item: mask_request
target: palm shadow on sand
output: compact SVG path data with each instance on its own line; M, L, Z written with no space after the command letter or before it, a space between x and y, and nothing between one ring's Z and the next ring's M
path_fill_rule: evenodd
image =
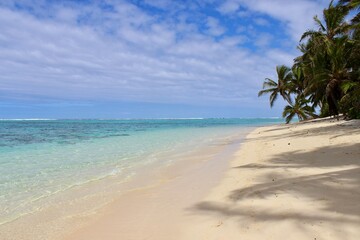
M209 214L224 218L235 218L241 224L249 220L254 220L260 222L267 222L271 221L275 224L280 221L291 220L297 223L307 222L312 225L327 222L335 227L340 229L342 223L360 223L360 143L354 143L349 145L322 147L310 152L299 151L295 151L284 154L280 154L263 164L252 164L242 165L235 168L239 170L239 175L243 169L250 169L256 171L276 169L295 170L297 174L292 176L284 173L280 174L275 172L271 174L267 170L261 177L260 183L247 187L237 189L228 193L227 202L200 202L191 209L192 213L197 214ZM271 210L267 208L261 209L253 209L237 203L246 200L262 200L273 197L281 196L282 193L289 194L310 204L314 201L321 202L321 210L323 214L318 214L310 212L292 211L281 211L281 209ZM302 175L300 170L305 169L321 169L325 173L310 174ZM310 134L324 134L331 129L323 128L319 132ZM359 129L351 129L350 134L360 134ZM303 224L299 224L299 228L304 228ZM347 239L345 235L343 239Z

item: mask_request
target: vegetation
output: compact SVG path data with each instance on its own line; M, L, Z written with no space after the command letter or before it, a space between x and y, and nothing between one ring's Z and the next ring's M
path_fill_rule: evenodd
M273 80L266 78L259 96L266 94L270 94L270 104L271 108L279 95L289 104L285 108L283 114L288 124L294 116L298 117L300 121L317 117L316 113L316 109L320 109L320 117L333 116L338 116L339 113L343 113L346 118L360 118L360 4L360 0L340 0L335 4L331 1L328 8L324 9L322 19L315 16L314 20L317 26L317 30L309 30L305 32L301 38L298 48L301 52L300 56L294 59L294 65L290 68L283 65L276 67L278 80ZM352 20L347 21L348 18Z

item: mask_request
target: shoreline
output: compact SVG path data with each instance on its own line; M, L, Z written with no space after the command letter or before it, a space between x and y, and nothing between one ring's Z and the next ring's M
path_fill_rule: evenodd
M66 240L97 239L142 239L147 238L152 239L165 240L174 238L174 234L180 237L181 233L179 226L191 220L191 216L183 210L205 197L209 190L215 186L221 179L227 170L231 157L238 149L246 134L252 130L245 128L240 134L214 146L216 150L212 153L202 151L202 152L185 159L179 159L172 164L163 168L152 169L154 171L142 171L145 175L142 179L143 181L152 180L153 184L133 189L127 192L102 209L86 226L80 228L61 239Z
M257 128L251 132L232 155L224 156L225 165L223 169L215 169L218 175L212 179L207 167L201 164L198 169L174 179L156 189L141 189L119 199L103 212L102 216L89 225L68 236L65 240L132 239L172 239L181 240L204 239L216 240L223 239L245 239L249 240L262 239L325 239L336 240L345 239L354 240L360 237L360 154L360 121L338 121L329 120L320 122L306 122L287 125L282 124ZM193 179L198 178L198 172L203 172L203 186L197 189ZM199 194L198 189L203 190Z
M30 218L17 227L19 232L0 232L7 239L35 239L85 240L116 239L183 240L204 239L208 240L233 239L255 240L260 239L284 239L295 240L302 239L357 240L360 236L360 157L360 120L340 121L329 120L304 122L287 125L279 124L247 129L243 132L238 132L231 137L225 138L187 155L181 155L172 162L168 162L163 166L145 166L135 181L129 183L126 190L112 198L106 205L98 206L98 210L87 215L77 215L69 216L69 223L80 223L76 225L56 226L49 225L49 231L58 231L62 234L37 236L36 232L41 232L41 228L23 230Z
M254 127L241 127L230 134L226 133L218 136L218 138L210 139L192 146L188 149L184 147L177 149L180 150L170 155L162 153L161 158L162 160L136 167L136 174L126 181L120 177L113 176L99 181L91 182L85 185L78 186L63 193L59 196L55 196L51 201L55 203L53 206L40 209L36 212L32 213L0 226L0 238L9 239L27 239L32 240L39 239L49 239L54 240L67 238L69 233L73 233L80 229L85 228L104 215L106 215L106 211L118 201L122 199L131 199L128 197L140 192L155 192L172 182L176 182L184 177L192 174L199 175L203 174L203 180L197 189L204 190L209 188L200 185L212 184L207 178L209 173L211 170L214 183L221 177L214 177L219 173L218 168L226 169L223 161L217 161L219 156L228 152L230 148L246 135ZM202 171L206 169L210 170L207 172ZM183 187L189 184L182 184ZM174 195L178 192L174 190ZM231 150L235 151L237 147ZM198 192L194 190L193 193Z

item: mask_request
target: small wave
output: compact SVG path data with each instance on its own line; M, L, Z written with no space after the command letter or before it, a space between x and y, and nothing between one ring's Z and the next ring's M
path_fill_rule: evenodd
M58 119L43 119L35 118L32 118L28 119L0 119L0 121L53 121Z
M144 119L145 120L203 120L207 118L202 118L198 117L200 118L158 118Z

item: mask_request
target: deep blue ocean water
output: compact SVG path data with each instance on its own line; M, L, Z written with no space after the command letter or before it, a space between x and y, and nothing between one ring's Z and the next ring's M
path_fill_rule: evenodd
M257 119L167 119L143 120L0 120L0 224L8 222L24 214L35 211L47 198L65 191L73 187L116 175L125 178L135 173L134 167L159 161L171 161L172 154L201 145L209 144L219 138L229 136L241 128L260 126L282 122L282 119ZM160 156L168 155L166 159Z

